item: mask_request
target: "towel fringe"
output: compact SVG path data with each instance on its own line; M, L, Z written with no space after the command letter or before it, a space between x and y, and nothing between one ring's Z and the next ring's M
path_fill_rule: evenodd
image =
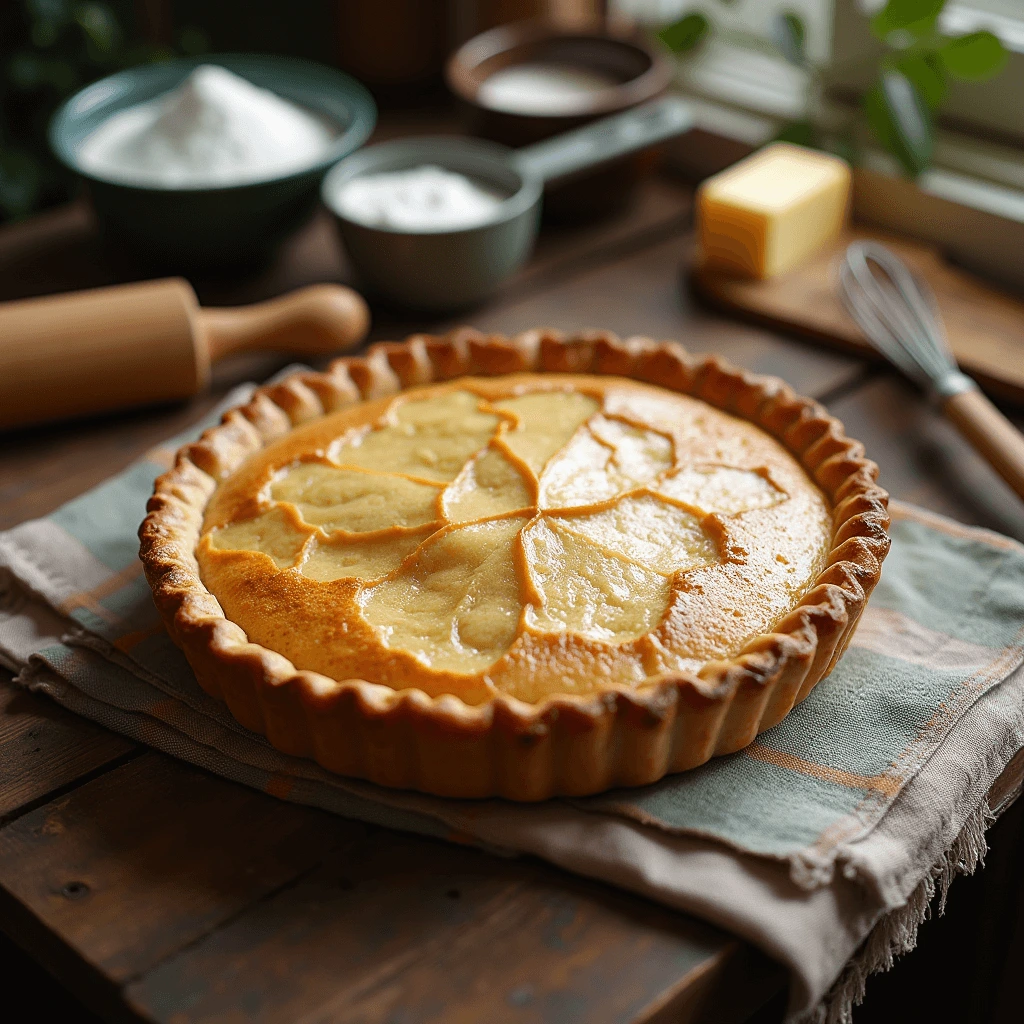
M986 832L996 819L986 797L965 822L958 836L911 893L903 905L889 912L879 921L818 1006L797 1018L797 1024L852 1024L854 1006L863 1003L868 977L890 970L897 958L914 949L920 925L936 911L938 916L943 916L951 883L958 875L971 875L983 864L988 848ZM937 893L939 898L932 907Z

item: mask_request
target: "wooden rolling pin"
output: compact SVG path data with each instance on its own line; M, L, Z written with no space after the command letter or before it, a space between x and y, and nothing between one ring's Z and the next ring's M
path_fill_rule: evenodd
M343 286L326 284L304 288L266 302L235 308L201 308L192 287L183 279L173 278L0 304L0 429L186 398L208 386L211 364L231 353L263 349L309 356L325 355L355 347L366 335L370 319L367 305L357 293Z

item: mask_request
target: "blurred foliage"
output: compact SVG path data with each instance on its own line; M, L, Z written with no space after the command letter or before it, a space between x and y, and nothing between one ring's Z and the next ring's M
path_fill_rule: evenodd
M659 37L674 53L681 54L694 49L705 39L710 30L710 22L707 16L701 12L691 12L679 20L665 27L658 33Z
M17 219L72 196L74 181L49 152L46 136L48 121L60 103L89 82L132 65L168 59L178 54L202 53L208 46L202 32L188 27L180 32L173 47L155 45L137 38L133 0L19 0L0 4L0 63L0 220Z
M863 111L873 135L899 162L908 175L915 176L930 165L934 144L934 115L947 93L949 80L982 81L998 74L1006 65L1007 53L999 39L990 31L978 31L957 37L947 37L938 29L938 19L947 0L890 0L871 20L871 30L884 47L875 82L864 98Z
M874 81L862 99L861 113L871 133L881 146L895 157L907 176L917 176L930 165L934 149L936 113L946 95L951 78L977 83L1002 72L1009 56L999 39L987 29L952 38L940 32L938 22L947 0L890 0L870 18L870 30L882 46L874 68ZM819 86L822 69L813 66L807 55L805 26L797 13L787 10L773 19L771 44L787 61L809 72L812 90ZM681 20L662 29L658 36L676 53L686 53L702 45L714 28L706 13L690 12ZM778 138L810 146L822 146L823 140L811 117L785 126ZM852 142L842 143L850 152L842 155L852 156Z

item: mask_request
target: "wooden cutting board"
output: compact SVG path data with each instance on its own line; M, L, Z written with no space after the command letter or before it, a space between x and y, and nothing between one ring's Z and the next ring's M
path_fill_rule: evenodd
M952 349L961 367L991 393L1017 403L1024 403L1024 302L993 288L945 262L936 248L904 238L892 237L857 227L849 229L836 245L790 273L767 281L736 278L696 263L690 277L697 293L710 303L727 312L796 333L857 354L880 358L843 306L838 291L838 262L847 245L855 239L868 238L884 243L926 281L936 296Z

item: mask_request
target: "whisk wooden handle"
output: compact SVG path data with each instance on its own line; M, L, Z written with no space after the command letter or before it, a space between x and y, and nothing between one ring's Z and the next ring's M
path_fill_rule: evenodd
M1023 500L1024 498L1024 435L1014 427L979 389L974 388L946 399L943 405L943 412Z

